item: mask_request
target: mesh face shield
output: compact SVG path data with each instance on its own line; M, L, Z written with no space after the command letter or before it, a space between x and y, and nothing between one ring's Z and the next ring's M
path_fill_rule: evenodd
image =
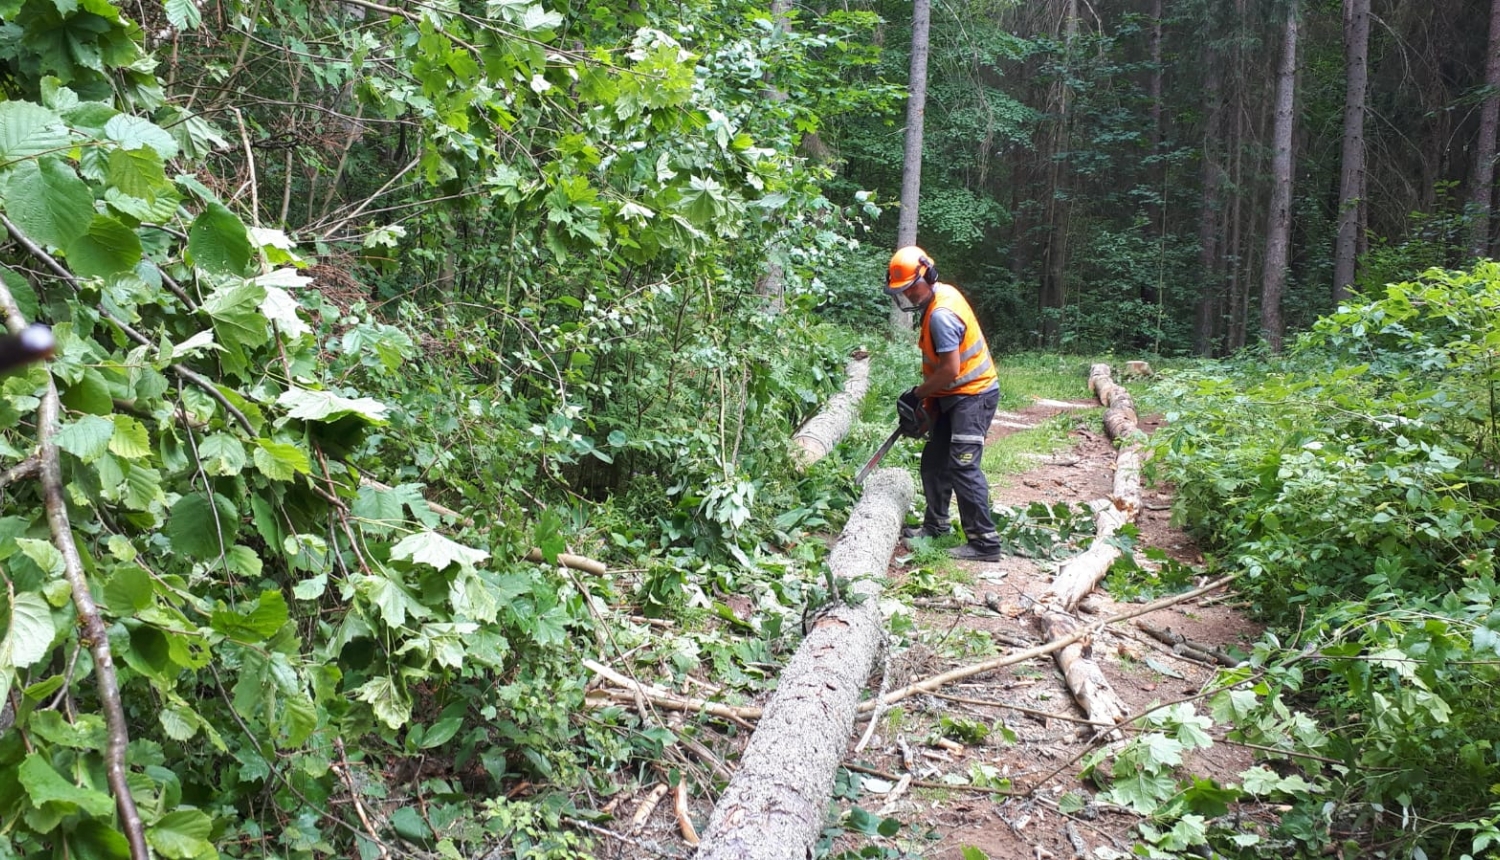
M886 292L891 296L899 310L908 313L920 312L933 299L930 292L922 302L914 302L908 296L905 290L894 290L887 287Z

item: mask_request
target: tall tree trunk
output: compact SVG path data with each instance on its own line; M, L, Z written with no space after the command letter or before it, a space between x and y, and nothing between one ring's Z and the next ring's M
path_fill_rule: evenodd
M1279 353L1283 348L1284 326L1281 310L1281 303L1287 277L1291 220L1292 178L1292 140L1293 136L1298 29L1298 3L1294 1L1288 4L1282 55L1277 77L1271 177L1271 197L1262 284L1261 325L1262 336L1273 353Z
M1485 79L1485 97L1482 103L1480 125L1475 149L1476 155L1471 202L1471 229L1470 252L1473 257L1490 256L1490 218L1494 188L1497 126L1500 126L1500 0L1492 0L1490 14Z
M756 281L756 290L768 310L774 313L779 313L784 309L785 271L782 265L774 256L777 249L773 246L769 246L764 249L768 256L764 270ZM770 11L776 29L783 33L791 33L789 13L792 7L792 0L771 0ZM787 102L788 93L771 83L767 88L766 97L775 102ZM765 78L770 79L769 71Z
M1046 190L1048 203L1045 219L1048 229L1045 245L1040 298L1042 340L1045 346L1057 346L1061 339L1061 314L1066 305L1066 274L1070 209L1068 185L1070 177L1062 162L1068 143L1071 121L1071 81L1065 76L1054 85L1052 111L1055 116L1055 125L1047 149L1051 157L1051 186ZM1064 67L1071 68L1078 20L1078 0L1064 0L1062 12Z
M1235 33L1240 34L1235 40L1233 49L1235 74L1229 115L1234 118L1233 137L1228 150L1232 153L1230 183L1233 190L1229 217L1230 255L1229 306L1226 351L1233 354L1246 346L1248 323L1248 265L1250 240L1244 227L1246 187L1244 164L1247 138L1246 124L1245 84L1247 80L1245 39L1248 32L1247 0L1235 0Z
M1159 248L1164 248L1167 232L1167 202L1169 196L1164 148L1163 41L1163 0L1151 0L1148 48L1150 60L1148 91L1150 125L1149 136L1149 164L1148 175L1153 187L1149 199L1154 202L1146 208L1151 221L1151 234ZM1143 279L1140 298L1144 304L1157 305L1164 300L1162 295L1165 278L1161 268L1164 257L1159 256L1156 279Z
M1224 221L1223 202L1224 169L1220 160L1224 147L1224 109L1221 85L1219 52L1213 47L1213 38L1204 39L1202 54L1204 65L1203 89L1205 122L1201 155L1201 185L1199 207L1199 292L1196 303L1193 330L1193 350L1195 355L1206 357L1212 354L1216 320L1222 314L1224 248L1220 240Z
M1333 298L1336 304L1347 297L1349 287L1354 281L1358 239L1363 229L1361 218L1365 181L1365 151L1364 128L1368 83L1368 53L1370 0L1344 0L1343 5L1346 70L1346 93L1344 117L1338 228L1335 248ZM1500 10L1500 0L1495 0L1495 9Z
M904 156L897 240L898 248L917 243L928 60L930 26L931 0L914 0L911 51L908 88L909 92L904 143ZM904 312L893 303L890 318L891 326L898 330L910 330L912 323L911 314Z

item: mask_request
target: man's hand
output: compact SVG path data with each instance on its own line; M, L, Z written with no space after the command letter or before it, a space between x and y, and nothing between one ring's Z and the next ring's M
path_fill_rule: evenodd
M926 434L932 424L932 416L925 406L924 400L916 394L916 387L900 395L897 399L898 428L905 436L917 438Z

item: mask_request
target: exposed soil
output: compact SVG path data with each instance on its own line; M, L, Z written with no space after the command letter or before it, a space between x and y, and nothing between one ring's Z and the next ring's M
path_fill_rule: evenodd
M916 760L912 783L941 783L955 775L967 779L976 765L993 767L1026 797L1010 797L958 788L915 788L890 803L862 797L859 804L903 820L907 837L929 831L936 836L920 854L933 860L962 857L963 846L974 846L992 860L1092 857L1098 845L1129 852L1136 816L1092 804L1075 815L1060 815L1056 799L1070 792L1092 799L1098 788L1080 782L1078 759L1097 746L1051 655L1011 666L946 687L936 695L907 700L901 733ZM1168 629L1207 646L1245 647L1260 635L1260 628L1220 602L1225 594L1213 594L1107 627L1093 638L1092 656L1132 714L1201 692L1217 668L1176 655L1167 645L1146 634L1137 622ZM1025 612L1030 598L1045 592L1060 562L1006 555L997 564L964 563L975 576L972 599L919 609L920 622L927 630L983 631L1005 652L1044 644ZM1072 448L1039 461L1037 467L992 488L992 503L1022 508L1034 502L1081 504L1110 495L1115 453L1099 422L1102 410L1090 401L1078 401ZM1145 487L1136 523L1138 556L1150 546L1185 564L1200 564L1201 555L1189 536L1170 525L1170 493L1159 487ZM921 743L942 716L1007 726L1018 738L1013 744L993 735L982 745L950 751ZM1185 772L1226 783L1254 762L1249 750L1218 743L1188 760ZM857 762L896 775L906 773L897 738L888 737L888 719ZM1058 405L1037 405L1021 412L997 414L990 441L1067 411ZM1115 615L1131 609L1097 588L1079 612L1085 622ZM892 670L918 679L963 664L929 657L919 671ZM901 548L889 569L894 583L909 573ZM1142 418L1138 425L1149 434L1161 423L1159 418Z
M1094 802L1070 816L1060 813L1057 799L1069 793L1091 801L1098 789L1079 781L1080 759L1098 745L1049 655L949 684L936 693L905 698L881 719L863 751L854 752L868 721L859 721L845 765L862 774L860 796L837 801L904 823L895 839L876 842L934 860L962 857L967 845L993 860L1043 860L1094 856L1096 846L1129 852L1138 816ZM922 644L892 655L886 668L888 690L1004 653L1044 644L1025 611L1030 598L1045 591L1060 562L1006 555L997 563L963 563L973 582L957 593L918 601ZM1111 494L1115 453L1100 424L1101 408L1087 400L1069 404L1045 402L1020 412L997 415L990 439L1025 430L1065 411L1077 415L1072 448L1038 461L1035 468L992 488L992 503L1023 508L1034 501L1082 504ZM1179 656L1130 620L1106 627L1093 637L1092 656L1132 713L1200 693L1216 667ZM1213 593L1137 619L1210 647L1247 647L1261 629L1221 602L1229 595ZM1158 487L1144 487L1136 548L1157 547L1179 562L1196 565L1202 559L1189 537L1169 524L1169 492ZM668 794L631 845L605 838L600 854L609 857L684 856L688 854ZM1254 762L1249 750L1219 742L1187 760L1183 772L1228 783ZM945 746L932 742L942 717L1004 727L1016 736L1012 744L995 731L982 744ZM1085 622L1115 615L1131 608L1098 589L1080 607ZM899 545L889 568L890 588L898 587L918 570L913 552ZM1008 780L1011 796L970 786L972 774L983 767ZM708 819L713 799L700 792L688 802L688 815L700 830ZM622 825L639 805L642 797L624 798L615 814ZM870 837L844 835L834 849L868 846ZM722 755L743 743L717 737L709 743ZM1139 424L1149 434L1160 421L1145 417ZM990 642L996 649L980 655L973 646ZM879 671L871 680L871 693L882 681ZM1261 810L1245 809L1252 821Z

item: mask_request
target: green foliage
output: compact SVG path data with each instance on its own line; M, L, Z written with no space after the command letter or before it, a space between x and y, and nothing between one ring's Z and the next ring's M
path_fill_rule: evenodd
M1318 796L1285 787L1297 808L1283 820L1284 835L1302 842L1324 838L1330 825L1321 807L1329 793L1340 802L1396 811L1364 822L1410 848L1443 857L1458 849L1492 812L1490 796L1497 738L1488 700L1495 680L1495 527L1500 518L1492 465L1497 451L1494 344L1500 298L1500 268L1483 262L1468 272L1429 270L1415 280L1388 285L1379 297L1352 301L1317 324L1281 365L1243 365L1230 375L1181 374L1176 383L1192 400L1155 439L1158 464L1178 488L1176 517L1198 529L1219 568L1240 570L1247 593L1266 617L1298 628L1296 644L1269 637L1252 660L1269 671L1259 700L1225 704L1239 731L1253 741L1258 720L1292 721L1291 736L1336 762ZM1317 723L1276 703L1295 697L1307 703ZM1416 828L1402 828L1389 814L1422 820ZM1274 734L1255 742L1280 746Z
M589 848L561 825L569 809L553 800L474 802L524 778L566 791L661 746L650 732L606 733L584 713L580 652L610 644L685 672L708 663L727 685L758 689L795 625L783 623L814 596L820 539L852 501L846 478L829 471L798 477L781 446L788 432L841 384L848 340L807 313L822 299L815 272L844 252L843 219L876 211L869 202L834 210L793 148L826 109L867 95L819 85L826 63L867 62L840 40L875 23L871 15L835 13L810 37L696 8L672 37L642 13L492 3L489 17L392 18L382 35L286 3L251 10L258 36L286 44L303 69L268 66L268 80L301 80L358 94L364 111L421 128L415 192L447 197L403 222L352 225L389 302L376 309L336 292L287 233L246 224L220 177L192 172L223 137L199 117L165 104L135 26L105 3L66 9L28 0L1 15L9 100L0 103L0 203L24 243L5 247L6 285L28 315L54 324L56 360L7 377L0 389L0 449L14 464L37 445L35 412L49 372L65 406L58 436L68 513L107 628L132 742L126 763L152 848L166 858L208 857L242 843L297 856L380 853L370 838L453 855L499 844L520 857L586 857ZM0 748L1 810L17 852L124 853L105 780L97 679L48 532L39 488L25 481L6 487L0 541L9 587L1 604L0 679L20 705ZM609 606L722 620L658 641L604 624ZM566 550L591 551L650 571L643 581L576 575L550 565ZM788 278L774 295L753 288L769 243ZM215 81L232 72L210 46L181 60ZM590 44L567 66L544 46L563 29ZM336 795L391 809L372 835ZM257 141L271 136L262 108L228 109ZM202 24L197 6L168 3L167 22L187 30ZM794 97L772 112L763 96L768 67ZM385 782L421 760L443 760L447 774ZM290 217L314 220L319 194L289 194ZM351 161L369 166L380 140L351 145ZM33 283L14 273L51 268L61 278ZM757 611L747 622L729 605L746 599ZM434 271L463 272L438 290ZM353 170L351 188L378 172ZM523 561L534 546L549 565Z
M1120 530L1120 537L1124 543L1122 555L1112 564L1103 582L1104 587L1118 602L1147 602L1170 594L1184 592L1193 587L1195 578L1200 571L1171 557L1159 547L1146 547L1140 551L1147 561L1145 565L1137 562L1134 541L1137 531L1133 525L1128 524Z
M1075 506L1064 501L1049 505L1042 502L1033 502L1022 508L997 508L995 512L996 527L1003 551L1024 556L1049 559L1063 558L1078 552L1077 541L1092 534L1094 530L1093 515L1086 505Z
M876 860L905 860L922 856L917 848L904 849L890 842L902 832L903 824L896 818L881 818L856 805L823 828L814 852L816 857L832 860L860 860L867 857ZM835 841L852 839L872 839L872 844L833 852Z

